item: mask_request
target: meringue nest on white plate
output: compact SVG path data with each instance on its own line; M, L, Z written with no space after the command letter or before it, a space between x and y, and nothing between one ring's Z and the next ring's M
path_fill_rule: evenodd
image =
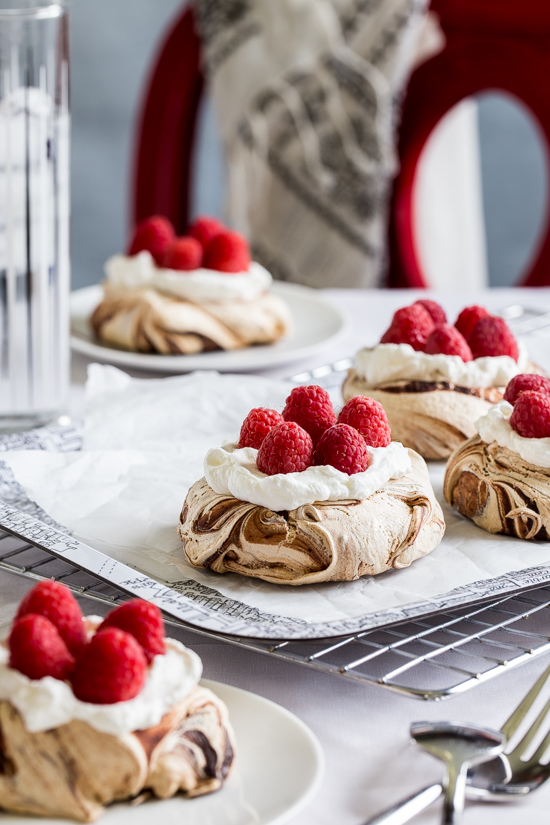
M104 806L112 802L131 799L146 791L159 798L169 798L180 790L192 797L218 790L228 776L233 760L233 737L225 704L209 690L199 686L170 710L155 727L121 736L99 732L83 721L75 720L54 729L35 733L28 732L17 710L7 701L0 702L0 740L1 744L0 807L6 811L49 817L62 817L82 822L94 822L104 811Z
M302 585L330 581L348 581L367 575L375 575L393 568L403 568L435 549L444 535L445 526L441 509L435 497L423 458L409 450L413 469L400 479L390 481L368 498L360 501L319 502L283 512L274 512L264 507L214 492L203 477L189 489L180 518L179 532L185 554L192 565L210 569L218 573L232 572L278 584Z
M270 344L287 335L291 329L291 316L288 306L280 297L270 292L265 293L255 300L197 304L167 295L150 288L133 289L114 287L107 283L104 287L104 298L94 311L90 320L94 332L102 342L135 352L190 355L213 350L234 350L257 344Z
M487 444L477 435L464 442L451 456L447 464L444 483L445 500L462 514L490 533L502 533L525 539L548 539L550 535L550 469L539 467L527 462L516 453L494 442Z

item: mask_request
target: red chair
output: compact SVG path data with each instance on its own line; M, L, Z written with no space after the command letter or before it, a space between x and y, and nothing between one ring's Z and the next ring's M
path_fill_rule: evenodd
M426 287L416 250L412 216L414 179L421 152L431 132L445 113L461 100L483 90L496 89L507 91L521 100L538 120L550 153L550 0L432 0L431 9L438 13L447 42L444 50L417 69L411 78L403 111L399 142L401 169L394 185L390 227L390 285L400 287ZM547 214L545 227L540 245L527 273L521 278L521 285L538 286L550 284L550 214Z
M550 0L432 0L431 9L438 13L447 42L443 51L419 67L412 75L404 106L399 142L401 169L394 185L390 225L390 264L389 285L395 287L426 287L416 250L412 219L413 187L417 165L423 148L431 132L446 112L462 99L486 89L503 89L522 100L538 120L550 149ZM180 233L188 224L191 172L196 121L203 85L200 57L201 45L195 26L193 8L187 6L162 43L144 100L137 138L131 214L134 222L155 213L161 213L170 218ZM550 284L550 215L546 216L545 229L539 250L528 272L522 279L522 285L537 286Z

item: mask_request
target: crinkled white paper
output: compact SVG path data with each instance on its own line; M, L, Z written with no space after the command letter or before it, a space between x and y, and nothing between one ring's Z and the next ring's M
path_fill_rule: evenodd
M530 567L550 564L550 543L532 543L486 533L445 505L442 496L443 464L432 464L430 470L436 493L442 503L447 526L446 537L436 550L407 569L390 571L376 577L365 577L355 582L327 583L296 588L270 584L233 574L222 575L194 568L186 562L176 530L179 515L188 487L203 474L203 460L207 448L235 439L249 408L269 405L281 411L291 385L258 377L200 373L169 379L133 380L115 368L92 365L87 390L87 411L83 451L65 454L34 451L6 451L2 455L25 490L50 516L73 532L75 537L159 580L171 583L188 577L262 611L317 623L357 617L423 601L428 602L459 587L465 587L464 601L468 601L468 586Z

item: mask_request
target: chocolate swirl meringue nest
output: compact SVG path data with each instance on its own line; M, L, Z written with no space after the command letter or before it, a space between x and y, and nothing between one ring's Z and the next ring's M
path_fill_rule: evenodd
M82 822L94 822L104 811L104 806L112 802L135 798L144 790L160 798L168 798L181 790L191 797L217 790L228 776L233 760L233 737L224 703L208 689L197 686L187 697L175 705L155 727L120 736L100 732L83 721L75 720L54 729L35 733L28 732L19 713L8 700L0 702L0 740L1 744L0 807L8 811L50 817L63 817Z
M443 381L402 381L376 388L372 387L351 368L342 388L343 397L346 402L356 395L367 396L381 403L387 415L392 434L392 440L400 441L407 447L415 450L426 459L445 460L466 439L475 434L475 421L486 413L491 405L503 399L504 388L472 388L459 386Z
M490 533L503 533L523 539L548 539L550 535L550 469L539 467L525 461L516 453L494 441L488 444L477 435L464 442L450 457L446 469L444 483L444 498L462 514Z
M376 575L392 568L403 568L435 549L443 537L445 526L441 509L435 497L428 475L426 464L418 454L409 451L413 468L406 476L388 482L370 497L360 501L316 502L288 511L279 512L225 495L216 494L203 477L189 489L180 518L179 532L185 553L191 564L221 573L232 572L278 584L302 585L330 581L350 581L365 575Z
M236 300L218 303L212 302L198 304L163 294L147 287L134 289L122 288L106 283L104 287L104 297L91 316L90 322L97 337L105 343L136 352L189 355L212 350L234 350L252 345L273 343L288 334L292 325L289 308L279 296L268 291L252 301Z

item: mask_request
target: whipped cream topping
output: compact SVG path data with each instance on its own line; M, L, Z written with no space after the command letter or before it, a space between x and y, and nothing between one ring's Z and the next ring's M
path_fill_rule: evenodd
M356 374L372 388L400 381L411 381L415 380L433 382L444 381L458 386L484 388L505 386L515 375L525 372L528 362L528 355L524 343L518 340L519 355L518 362L509 356L484 357L465 362L458 356L439 354L428 354L416 351L408 344L379 344L371 348L363 348L356 354L354 367Z
M489 444L495 441L500 445L518 454L525 461L539 467L550 468L550 438L525 438L515 431L510 424L510 418L514 407L508 402L503 400L490 408L486 414L476 421L475 426L482 440Z
M134 256L116 255L111 257L106 261L104 269L108 282L114 286L132 289L143 287L153 288L160 292L199 304L211 302L221 303L239 300L249 302L257 299L270 288L272 281L270 273L257 262L252 262L248 272L228 273L202 268L187 272L158 268L149 251L143 251Z
M206 455L204 466L205 477L211 488L220 495L228 495L275 511L292 510L304 505L316 502L348 500L363 500L373 494L391 479L401 478L411 470L411 461L407 450L398 442L391 442L387 447L375 448L367 447L373 461L366 471L350 475L342 472L331 466L312 466L301 472L268 476L257 468L256 460L258 451L252 448L239 449L234 444L212 449Z
M54 728L76 719L86 722L98 731L115 735L122 735L158 724L165 713L176 703L185 698L198 683L202 672L202 662L195 653L174 639L166 639L166 654L156 656L150 666L144 687L135 698L114 704L93 704L80 701L74 695L68 683L48 676L37 680L32 680L20 672L9 667L9 651L0 644L0 699L10 701L20 713L29 732L37 732Z

